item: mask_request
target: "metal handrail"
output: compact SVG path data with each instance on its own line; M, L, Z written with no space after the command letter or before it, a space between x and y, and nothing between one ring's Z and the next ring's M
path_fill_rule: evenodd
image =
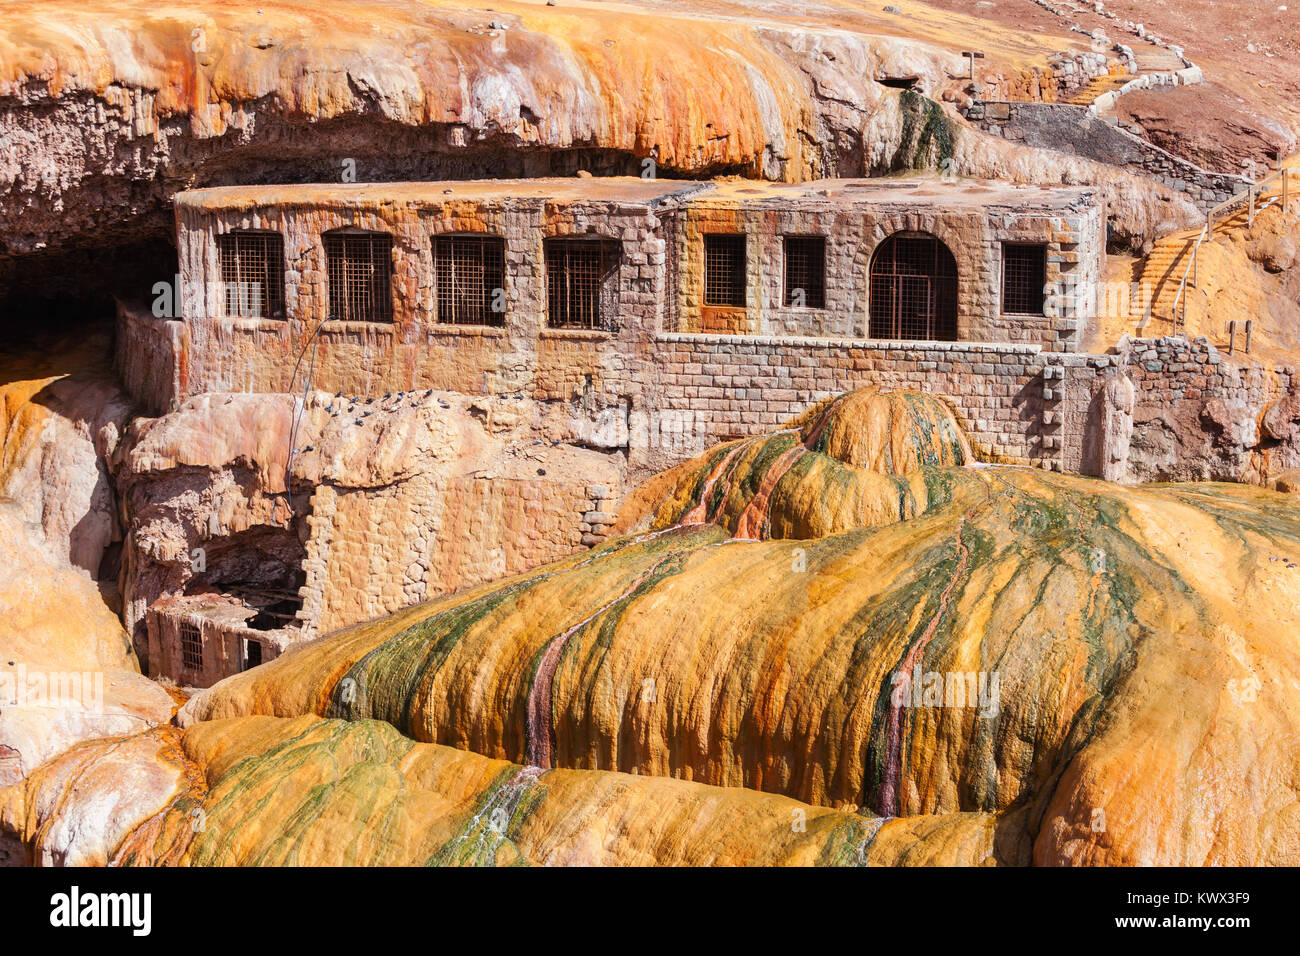
M1287 210L1289 198L1289 179L1292 169L1282 167L1258 182L1252 184L1244 191L1210 209L1206 214L1206 222L1193 246L1171 310L1171 320L1177 333L1180 316L1184 330L1186 326L1186 289L1190 276L1194 285L1200 245L1212 236L1216 222L1227 218L1226 211L1245 200L1249 206L1248 224L1252 226L1256 215L1264 209L1281 201L1283 212ZM1280 181L1281 185L1280 196L1275 196L1256 208L1256 200L1273 184Z
M1290 168L1284 168L1275 171L1260 181L1250 184L1246 190L1211 208L1206 215L1207 227L1212 231L1217 221L1227 218L1226 210L1239 204L1244 200L1249 203L1251 213L1250 217L1252 222L1257 211L1254 207L1256 197L1262 195L1272 183L1280 181L1282 186L1281 199L1285 210L1288 200Z
M1186 299L1185 295L1187 282L1196 261L1200 244L1206 240L1210 233L1210 226L1208 222L1203 228L1192 248L1178 291L1171 310L1175 335L1178 329L1179 305L1181 301L1184 312L1183 317L1183 326L1186 327L1185 318Z

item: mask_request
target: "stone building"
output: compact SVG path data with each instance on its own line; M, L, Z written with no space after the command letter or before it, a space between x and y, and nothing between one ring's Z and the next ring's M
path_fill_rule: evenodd
M552 473L530 501L563 501L540 536L552 544L489 570L458 572L456 586L526 569L598 538L591 514L608 517L627 485L728 438L767 432L822 397L866 384L930 390L950 399L980 452L995 459L1061 468L1064 449L1050 383L1093 315L1104 264L1105 210L1093 189L1019 186L944 178L832 180L798 184L576 178L549 180L230 187L183 192L176 196L180 318L119 308L118 366L131 393L156 415L208 393L337 393L356 398L426 390L522 400L534 434L607 458L583 467L592 478ZM403 578L409 554L370 567L378 599L323 612L324 543L347 537L328 526L342 514L334 489L298 489L312 501L309 524L285 539L303 548L302 563L260 586L274 597L252 606L214 588L162 591L145 614L151 671L202 684L274 656L294 641L441 592L441 583ZM248 618L285 615L250 629Z

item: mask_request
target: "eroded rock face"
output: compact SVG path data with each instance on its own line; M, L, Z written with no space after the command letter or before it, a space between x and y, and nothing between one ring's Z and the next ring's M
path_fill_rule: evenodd
M951 106L944 106L948 146L919 149L896 91L877 81L910 76L933 101L966 97L964 50L977 38L1008 87L988 96L1042 94L1050 54L1088 55L1082 38L1063 29L1058 38L994 28L964 13L908 19L903 37L897 20L872 9L837 2L823 25L787 11L768 10L759 21L745 5L722 3L708 11L636 0L612 10L508 4L492 13L405 1L352 6L346 17L315 3L168 6L133 0L117 7L112 22L71 2L7 8L0 40L0 131L10 150L0 158L0 279L41 296L55 282L140 298L168 274L142 275L131 263L145 254L165 272L166 253L152 247L171 235L170 197L180 188L231 183L513 177L593 172L700 176L729 173L792 181L943 164L954 173L1025 182L1106 184L1119 233L1142 234L1161 222L1190 222L1195 210L1177 195L1136 178L1048 151L1015 149L966 128Z
M133 733L170 719L174 704L165 692L141 676L132 646L117 617L112 549L118 534L114 500L103 457L113 449L130 405L104 367L106 344L101 336L89 335L78 345L60 341L45 353L35 350L5 354L0 361L0 588L0 787L21 779L50 758L82 740L113 734Z
M508 575L582 549L603 501L617 499L624 464L617 455L533 439L542 410L521 396L482 398L420 390L367 398L314 393L303 396L204 393L166 417L135 421L115 458L115 473L127 520L124 579L125 619L139 646L145 642L145 611L164 597L223 593L235 586L276 588L302 595L301 637L308 637L397 610L431 596Z
M413 738L543 767L620 770L772 792L820 806L857 805L922 826L942 814L993 815L1037 863L1149 864L1274 863L1300 860L1300 816L1289 780L1300 721L1289 685L1296 679L1288 642L1300 596L1300 514L1290 497L1255 488L1210 485L1135 490L1017 468L920 465L929 495L923 512L887 523L798 540L738 540L724 524L681 524L620 539L587 555L342 632L194 697L181 714L190 723L249 714L317 714L384 721ZM766 454L719 475L710 496L766 501L772 515L805 482L824 490L828 471L782 468L781 454ZM696 473L713 474L716 463L702 459Z

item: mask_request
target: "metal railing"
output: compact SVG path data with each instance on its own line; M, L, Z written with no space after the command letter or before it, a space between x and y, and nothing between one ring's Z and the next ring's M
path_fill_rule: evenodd
M1247 226L1252 227L1258 214L1270 206L1279 204L1284 214L1289 208L1289 179L1293 169L1282 167L1260 181L1251 184L1246 190L1210 209L1206 214L1206 222L1194 244L1171 310L1174 334L1178 333L1180 325L1186 330L1187 287L1189 282L1194 288L1197 284L1198 255L1201 244L1211 238L1217 225L1236 214L1237 208L1244 203L1247 213ZM1273 186L1280 183L1278 192L1264 201L1260 201Z

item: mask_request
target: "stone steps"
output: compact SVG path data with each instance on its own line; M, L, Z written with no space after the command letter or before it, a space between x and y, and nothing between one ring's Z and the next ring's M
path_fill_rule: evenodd
M1102 77L1097 77L1070 97L1068 101L1071 105L1090 106L1101 96L1109 92L1113 92L1134 78L1131 74L1113 74Z

